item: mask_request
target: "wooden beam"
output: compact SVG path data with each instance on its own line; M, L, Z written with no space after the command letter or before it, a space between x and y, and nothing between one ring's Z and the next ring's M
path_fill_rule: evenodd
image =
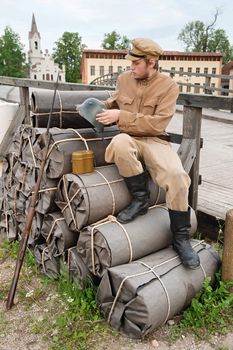
M178 105L181 105L193 107L205 108L220 109L231 110L232 103L233 99L232 97L222 96L205 95L191 94L180 93L177 102Z
M194 210L197 210L198 191L199 179L199 162L201 142L201 137L200 139L201 131L202 108L194 107L184 106L183 115L183 137L182 142L178 150L178 154L181 159L186 171L190 173L191 183L189 194L189 203Z
M6 155L9 148L11 144L16 130L22 123L25 118L25 110L24 106L19 106L19 107L6 133L5 134L3 139L0 145L0 159L3 159Z
M29 88L27 87L21 87L19 88L20 92L20 105L24 107L25 111L25 116L24 123L26 124L30 124L30 109L29 92Z

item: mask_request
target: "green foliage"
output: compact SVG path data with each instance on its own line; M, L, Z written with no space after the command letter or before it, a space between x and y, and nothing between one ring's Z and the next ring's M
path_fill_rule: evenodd
M115 31L110 32L112 33L106 33L104 34L104 38L101 45L103 49L114 50L129 49L130 47L130 39L126 38L128 37L124 35L122 37Z
M65 65L66 75L66 82L72 82L77 83L80 78L80 71L82 51L82 46L80 34L76 32L64 32L61 38L57 39L59 40L55 42L56 47L53 48L53 57L56 63L58 63L60 66Z
M60 277L57 287L58 291L62 298L65 305L65 309L63 313L59 313L56 318L54 323L54 327L56 330L56 336L53 337L53 344L52 348L62 350L76 349L81 350L88 349L94 346L89 343L90 337L94 334L102 334L106 333L101 324L102 320L95 298L96 290L91 284L87 285L82 291L77 284L73 283L73 285L66 277Z
M223 334L227 331L227 327L233 323L233 294L230 290L233 286L233 281L229 282L224 282L220 280L220 275L219 272L216 276L216 285L214 289L210 284L210 279L209 277L204 281L202 290L200 291L192 301L191 306L184 312L182 320L178 326L181 331L193 331L197 337L202 338L208 337L211 334Z
M209 25L199 20L190 22L184 26L177 39L181 41L185 44L186 51L199 52L217 52L224 53L223 61L226 63L233 58L233 47L230 43L225 30L221 29L214 29L219 13L216 12L214 21Z
M11 27L7 26L4 31L4 34L0 38L0 75L3 76L22 77L26 77L26 71L27 67L26 60L26 56L24 52L23 45L21 44L19 35L12 30Z

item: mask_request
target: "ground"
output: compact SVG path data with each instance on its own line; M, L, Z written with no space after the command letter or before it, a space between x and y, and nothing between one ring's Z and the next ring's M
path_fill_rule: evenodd
M40 277L36 275L31 268L24 264L20 277L19 285L17 289L16 304L10 311L6 311L6 298L12 278L16 260L9 255L2 258L0 256L0 350L48 350L52 348L52 343L53 337L56 337L57 331L51 327L49 333L45 334L41 333L45 322L49 322L52 327L55 317L58 313L62 313L65 306L56 291L55 285L51 284L47 285ZM156 331L147 339L140 341L131 340L115 333L108 332L98 340L94 336L91 342L91 348L99 350L152 350L156 348L160 350L207 350L211 349L220 350L233 350L233 333L229 332L224 336L212 336L208 342L198 342L192 334L188 335L182 336L177 340L173 341L170 336L169 331L169 326L165 326ZM53 347L53 349L66 349L65 343L62 348ZM0 246L2 243L2 238L0 238ZM109 328L104 323L104 327Z

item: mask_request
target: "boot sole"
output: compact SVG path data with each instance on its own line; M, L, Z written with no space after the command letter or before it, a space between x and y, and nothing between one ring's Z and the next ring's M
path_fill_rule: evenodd
M149 208L146 209L138 214L138 215L135 216L131 219L126 221L122 220L117 217L117 221L118 221L123 224L131 222L139 216L145 215L147 213L148 209Z

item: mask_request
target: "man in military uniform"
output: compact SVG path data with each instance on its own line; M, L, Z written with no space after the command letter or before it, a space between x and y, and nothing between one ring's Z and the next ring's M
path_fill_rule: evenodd
M162 52L161 47L151 39L137 38L132 41L132 49L126 54L126 59L131 60L131 70L123 73L118 78L116 90L112 97L105 101L106 109L96 116L97 120L105 125L116 122L121 133L113 138L106 150L106 161L117 165L119 173L123 176L132 198L131 204L117 215L118 222L126 223L147 212L149 206L148 201L149 196L147 170L155 182L166 191L166 204L168 208L173 236L173 247L179 255L183 264L187 267L194 269L199 267L200 263L197 253L192 249L189 238L190 224L190 211L188 207L188 192L190 184L190 178L183 168L180 159L167 140L166 128L176 110L176 101L179 94L179 88L172 78L162 74L157 69L159 56Z

